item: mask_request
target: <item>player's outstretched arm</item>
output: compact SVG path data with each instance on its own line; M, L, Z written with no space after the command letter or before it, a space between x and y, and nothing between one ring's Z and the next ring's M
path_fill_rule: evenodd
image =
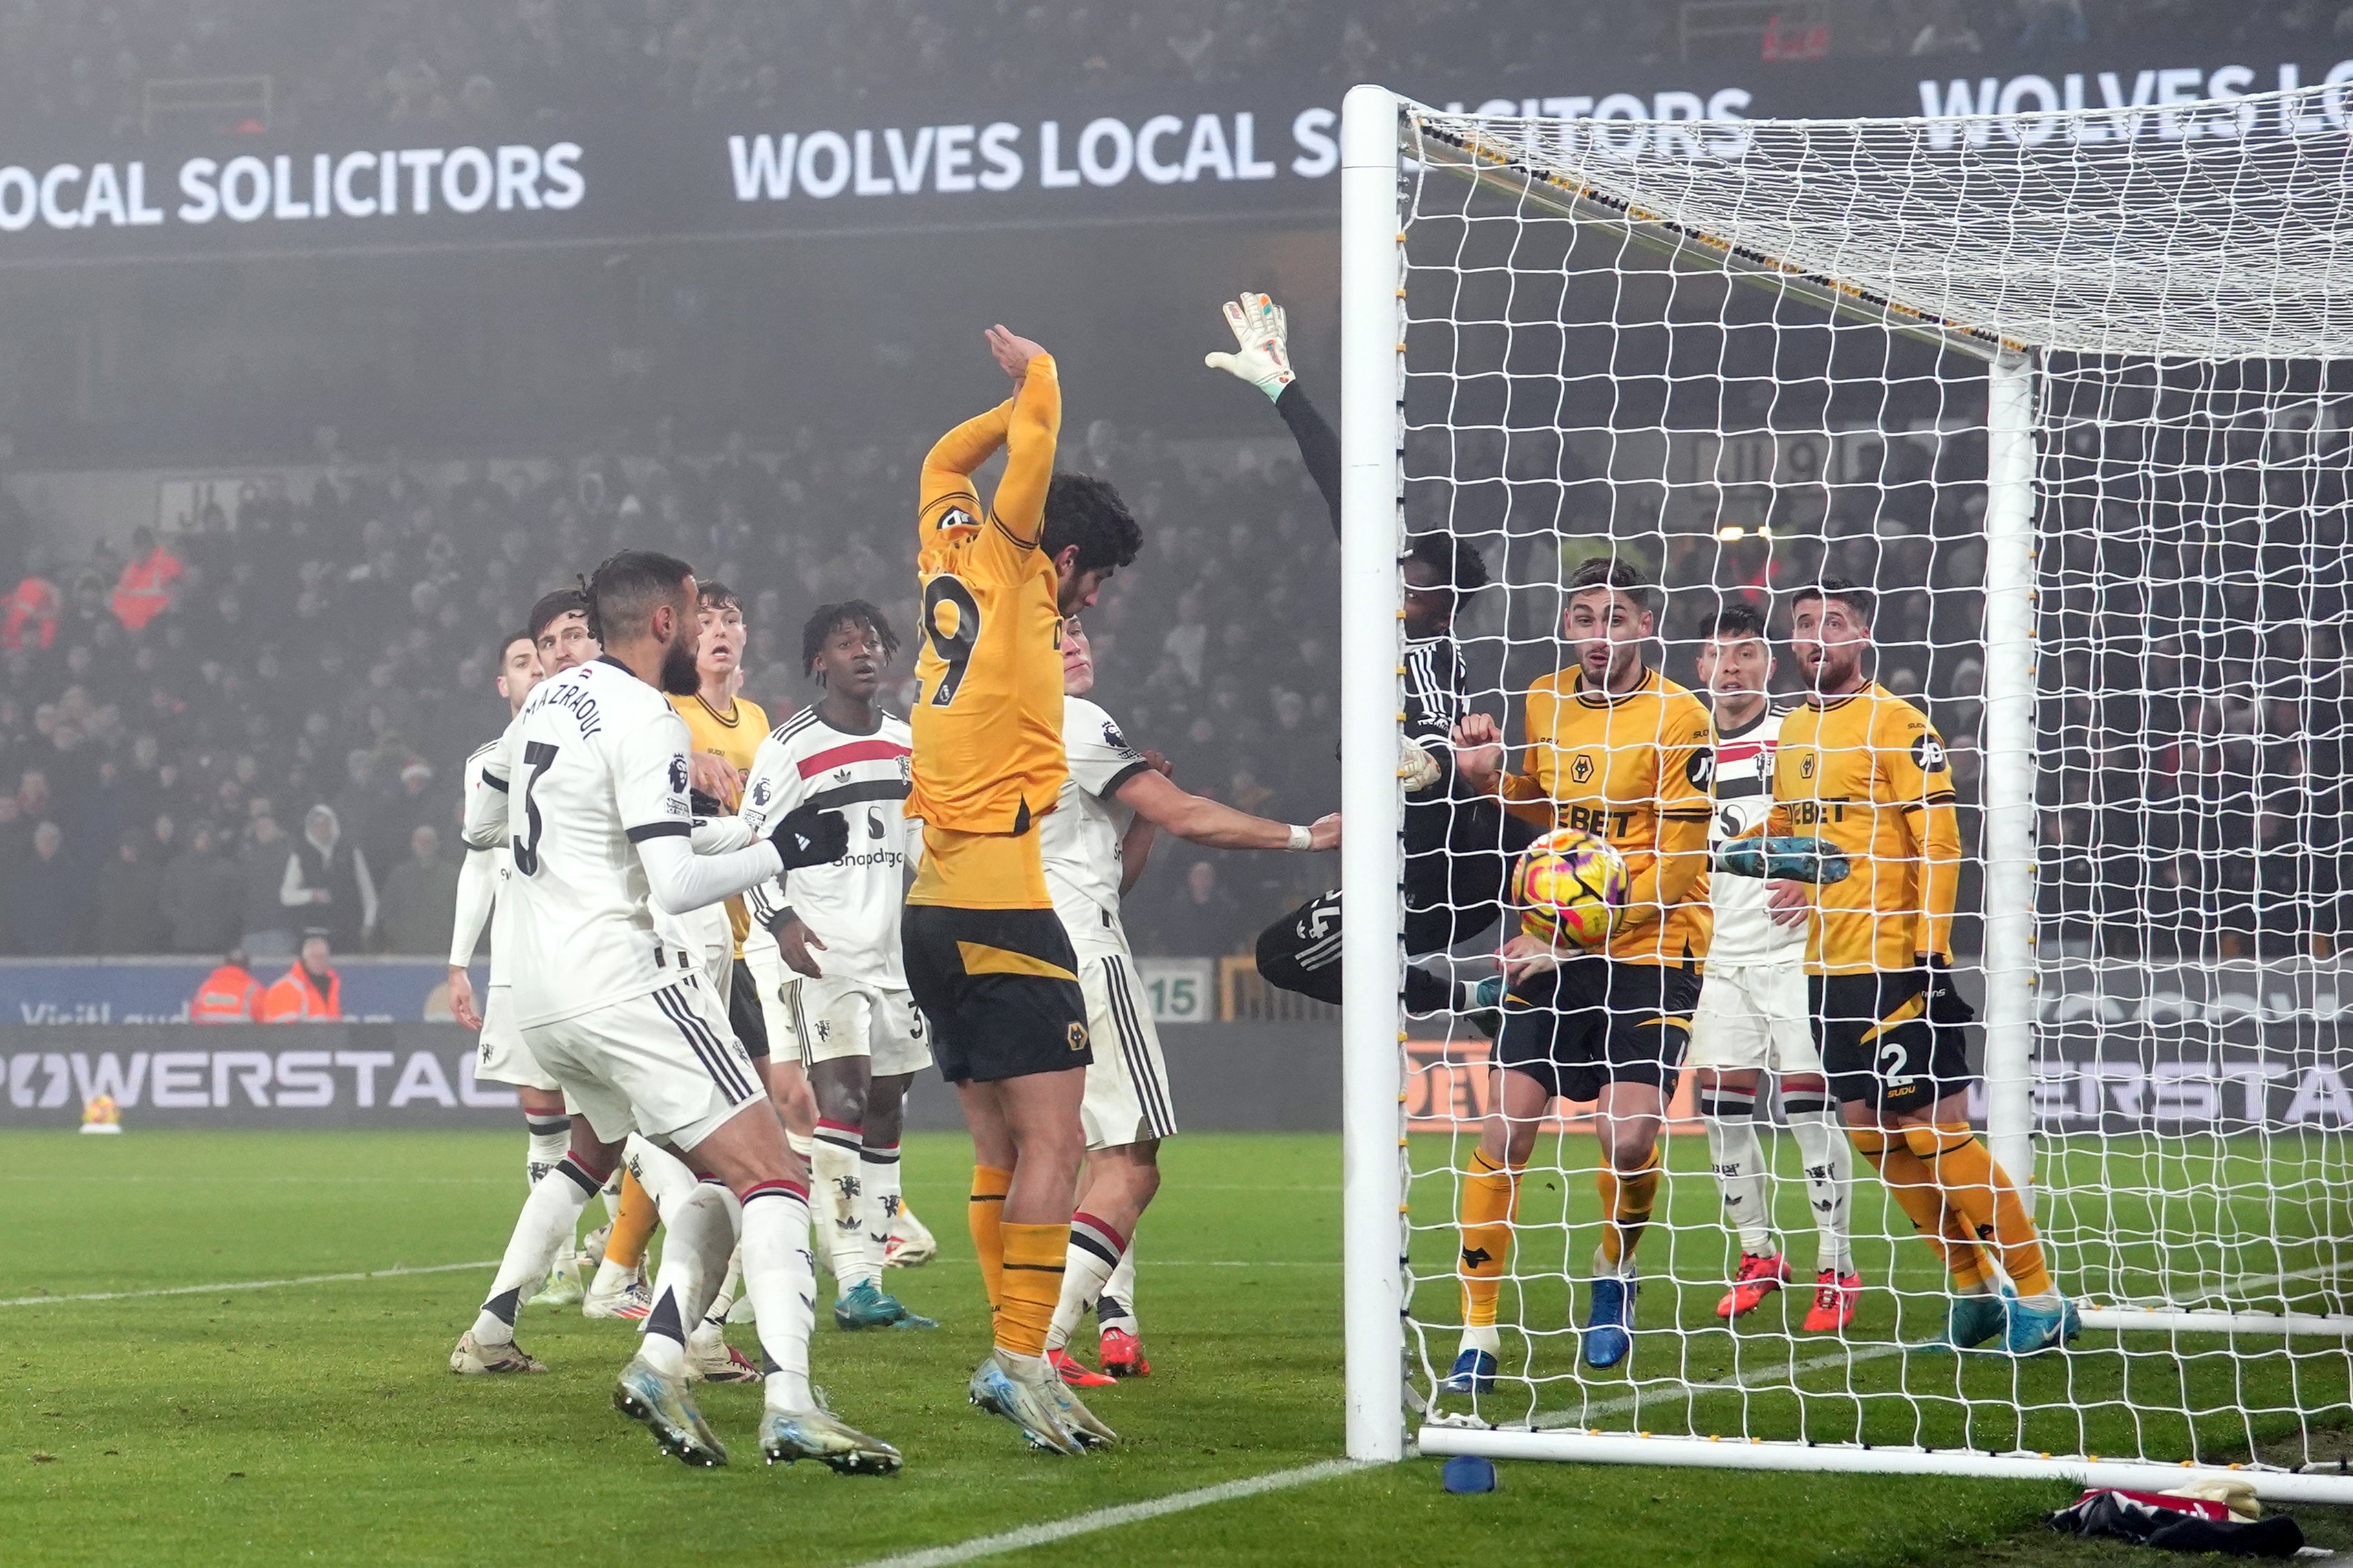
M1149 769L1134 773L1116 792L1118 799L1157 827L1195 843L1216 848L1259 850L1324 850L1338 847L1342 820L1336 812L1320 818L1311 826L1294 826L1249 814L1181 789L1158 772Z
M948 430L925 456L920 474L919 529L924 542L949 509L962 510L977 522L983 510L972 476L1005 444L1014 403L1008 399Z
M1247 292L1223 306L1223 314L1237 341L1236 353L1215 352L1205 356L1205 363L1254 385L1273 402L1293 436L1307 470L1325 500L1335 535L1340 527L1341 454L1339 436L1298 384L1287 346L1287 314L1264 293Z

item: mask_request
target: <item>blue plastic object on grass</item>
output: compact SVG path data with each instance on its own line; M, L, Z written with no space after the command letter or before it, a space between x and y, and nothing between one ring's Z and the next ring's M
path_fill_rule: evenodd
M1443 1467L1443 1483L1447 1492L1460 1494L1490 1492L1497 1489L1497 1473L1492 1461L1482 1457L1458 1454L1448 1458Z

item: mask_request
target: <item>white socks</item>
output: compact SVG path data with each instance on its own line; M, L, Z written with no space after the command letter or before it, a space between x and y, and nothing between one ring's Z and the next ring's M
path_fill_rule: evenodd
M779 1181L756 1184L743 1200L741 1260L744 1286L754 1303L762 1346L773 1366L765 1384L765 1404L770 1409L808 1410L814 1404L808 1383L809 1344L815 1323L815 1268L808 1247L810 1217L806 1193L797 1185Z
M690 1328L700 1326L735 1247L740 1209L733 1196L718 1183L703 1183L665 1212L664 1220L669 1233L654 1287L655 1304L645 1323L639 1352L649 1363L670 1376L685 1376L685 1340Z
M1744 1254L1769 1258L1779 1251L1771 1230L1765 1180L1765 1163L1755 1127L1756 1089L1721 1086L1700 1096L1698 1107L1705 1126L1715 1176L1723 1197L1725 1221L1737 1233Z
M1141 1331L1134 1310L1135 1273L1134 1239L1131 1234L1128 1247L1123 1252L1119 1264L1104 1285L1097 1299L1096 1309L1099 1329L1118 1329L1135 1336Z
M1830 1270L1842 1276L1853 1273L1851 1241L1852 1145L1833 1103L1823 1090L1782 1090L1782 1107L1800 1148L1810 1204L1818 1231L1817 1271Z
M811 1157L812 1192L817 1199L813 1219L821 1226L839 1299L860 1283L880 1284L881 1262L879 1249L870 1249L867 1237L874 1226L861 1146L862 1128L829 1120L819 1120Z
M738 1299L741 1280L740 1205L737 1220L738 1245L727 1260L723 1278L707 1305L702 1324L691 1331L691 1340L707 1343L723 1336L724 1328Z
M476 1342L490 1346L510 1342L523 1289L536 1289L546 1276L560 1247L569 1244L589 1196L597 1189L596 1181L568 1157L558 1163L551 1179L537 1184L522 1206L488 1299L483 1304L472 1331Z
M865 1191L866 1238L868 1252L879 1282L890 1237L902 1210L901 1147L895 1142L886 1146L865 1145L860 1151L861 1173Z
M1095 1216L1081 1212L1072 1216L1061 1292L1044 1343L1048 1352L1064 1348L1080 1318L1093 1304L1118 1267L1126 1247L1126 1240Z
M1816 1268L1844 1276L1853 1272L1851 1241L1852 1146L1833 1104L1822 1089L1782 1090L1781 1102L1791 1132L1799 1145L1809 1201L1818 1233ZM1772 1229L1767 1183L1767 1167L1755 1125L1756 1091L1723 1087L1700 1098L1699 1108L1705 1123L1714 1170L1724 1200L1725 1222L1737 1231L1744 1254L1769 1258L1780 1249Z
M526 1116L527 1149L526 1165L527 1185L534 1186L563 1157L568 1150L571 1130L568 1117L543 1118Z

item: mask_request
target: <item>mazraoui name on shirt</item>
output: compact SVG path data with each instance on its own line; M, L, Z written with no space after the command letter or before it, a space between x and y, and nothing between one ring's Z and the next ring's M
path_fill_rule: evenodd
M508 972L519 1027L554 1022L652 992L681 978L676 946L660 941L637 843L657 836L691 836L687 727L659 690L617 665L599 659L562 673L538 686L508 730L497 759L483 770L493 787L504 786L512 872L505 892L513 899L513 959Z

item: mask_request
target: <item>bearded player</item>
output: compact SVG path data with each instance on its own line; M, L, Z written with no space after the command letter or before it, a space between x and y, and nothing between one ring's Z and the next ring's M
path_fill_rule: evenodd
M759 1444L770 1463L811 1458L844 1473L889 1473L900 1468L896 1450L846 1426L818 1405L807 1381L813 1269L808 1255L806 1175L696 962L654 925L654 907L676 915L708 906L789 868L838 857L848 837L839 815L811 810L784 817L761 839L736 820L696 828L688 797L687 729L662 697L694 686L694 578L683 561L626 551L601 565L590 585L591 625L606 654L542 684L484 771L506 808L469 819L470 846L509 836L520 900L515 928L524 950L514 1001L526 1045L576 1106L570 1151L526 1205L488 1299L452 1361L503 1362L496 1370L539 1371L512 1342L518 1283L536 1278L632 1136L670 1148L702 1177L668 1213L670 1237L639 1349L615 1387L615 1407L652 1429L659 1447L692 1465L724 1464L726 1456L688 1393L685 1342L741 1233L744 1273L775 1373L767 1379Z
M900 1152L905 1098L914 1074L932 1063L923 1022L907 986L900 936L907 873L920 843L919 827L905 816L913 739L907 722L882 709L876 699L900 638L881 609L860 599L820 605L803 629L803 667L823 695L761 741L750 766L741 814L755 832L772 817L810 804L844 812L853 824L848 850L838 862L797 869L748 895L753 916L774 942L755 969L786 1018L817 1105L812 1163L818 1224L836 1279L835 1321L843 1330L937 1327L881 1289L886 1247L901 1205Z
M1705 878L1713 751L1708 712L1692 694L1646 664L1643 650L1655 631L1656 591L1626 564L1599 558L1577 567L1568 577L1562 637L1576 663L1536 683L1525 700L1526 746L1520 771L1505 775L1500 730L1485 714L1468 717L1454 731L1456 760L1465 779L1547 828L1575 828L1605 839L1626 861L1632 885L1600 951L1558 948L1523 931L1504 943L1503 1026L1493 1050L1502 1083L1463 1184L1461 1214L1466 1329L1446 1392L1490 1391L1499 1354L1494 1300L1509 1259L1519 1182L1550 1100L1595 1101L1603 1222L1581 1348L1588 1367L1616 1366L1630 1351L1638 1245L1651 1215L1661 1175L1658 1137L1683 1054L1711 930Z
M976 1145L971 1226L994 1313L996 1346L969 1380L972 1402L1013 1422L1034 1447L1071 1455L1114 1437L1054 1375L1043 1354L1064 1273L1072 1196L1085 1142L1080 1111L1092 1051L1076 957L1044 879L1038 826L1068 777L1061 741L1060 618L1092 603L1102 583L1135 555L1141 533L1114 492L1098 479L1052 473L1061 403L1054 362L1039 346L997 326L987 333L992 355L1016 385L1012 398L944 435L922 466L918 567L922 609L908 813L923 822L923 858L902 917L902 949L911 992L934 1030L933 1051L961 1101ZM1007 461L992 506L983 508L971 476L1001 447ZM1048 530L1075 540L1052 555L1044 548Z
M1804 931L1776 923L1767 913L1764 884L1755 878L1716 874L1709 879L1713 924L1704 978L1691 1028L1690 1058L1726 1222L1741 1238L1742 1257L1716 1315L1729 1319L1746 1314L1792 1278L1772 1227L1764 1158L1754 1119L1762 1069L1774 1072L1790 1131L1798 1141L1817 1237L1815 1293L1802 1327L1809 1332L1834 1331L1851 1323L1862 1292L1850 1246L1850 1144L1833 1110L1809 1020ZM1736 604L1726 605L1703 633L1695 670L1712 706L1715 736L1712 847L1760 830L1772 805L1770 781L1783 712L1767 695L1776 663L1757 610Z
M1071 1226L1060 1300L1047 1341L1047 1356L1065 1382L1089 1387L1149 1373L1132 1310L1134 1228L1159 1187L1158 1145L1177 1131L1162 1051L1120 921L1121 896L1142 876L1158 830L1217 849L1319 851L1338 847L1342 822L1334 813L1305 827L1251 816L1174 785L1166 761L1133 749L1110 714L1088 699L1095 682L1091 647L1074 616L1062 624L1065 703L1062 730L1069 774L1054 811L1045 818L1042 847L1046 879L1078 959L1095 1060L1088 1068L1082 1112L1087 1144L1087 1173ZM1079 1317L1099 1307L1101 1373L1088 1371L1065 1348ZM1060 542L1050 513L1045 542L1050 554ZM1111 1282L1124 1271L1128 1296L1111 1295Z
M1966 1029L1975 1014L1954 987L1949 953L1962 852L1955 794L1944 743L1923 713L1866 676L1873 597L1854 584L1829 578L1794 598L1790 646L1808 699L1784 719L1773 768L1772 832L1814 834L1849 858L1851 875L1822 886L1778 879L1765 885L1774 921L1806 934L1810 1010L1823 1063L1852 1142L1947 1268L1953 1291L1945 1334L1926 1348L1966 1350L1999 1337L2014 1355L2058 1346L2079 1331L2073 1309L2054 1286L2038 1232L2019 1191L1968 1122ZM2018 1292L2007 1301L1999 1291L1995 1264Z

